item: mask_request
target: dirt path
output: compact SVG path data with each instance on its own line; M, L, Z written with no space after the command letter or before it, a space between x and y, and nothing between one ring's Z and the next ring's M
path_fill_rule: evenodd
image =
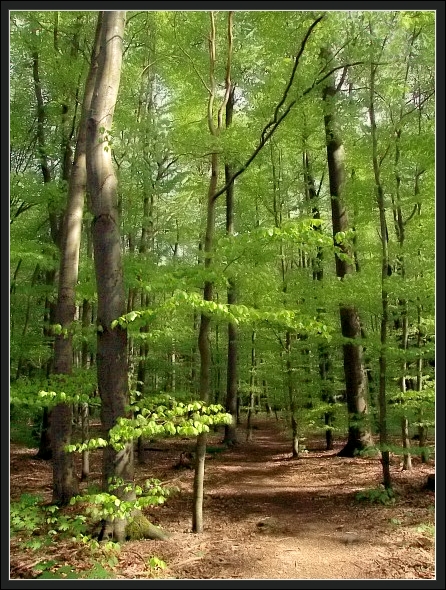
M172 534L168 541L142 541L126 543L121 552L115 577L133 579L150 577L146 563L152 555L167 562L167 569L156 573L157 577L181 579L402 579L414 578L434 579L434 545L428 529L434 522L434 494L422 489L426 475L433 471L433 463L424 466L415 458L413 472L402 472L396 462L392 471L398 498L396 505L386 506L354 501L357 491L378 486L381 478L379 459L346 459L335 456L341 445L336 445L334 451L323 451L323 440L308 442L309 450L300 460L291 460L290 443L281 424L271 420L258 421L252 442L244 442L245 432L240 430L241 444L233 449L209 455L206 465L204 509L204 532L198 536L191 532L193 470L173 470L181 452L192 446L192 441L179 440L157 441L155 446L165 451L147 451L147 464L137 468L138 480L156 476L177 486L180 491L165 505L149 509L149 517ZM209 450L219 450L220 434L209 436ZM51 484L51 473L47 473L47 486Z

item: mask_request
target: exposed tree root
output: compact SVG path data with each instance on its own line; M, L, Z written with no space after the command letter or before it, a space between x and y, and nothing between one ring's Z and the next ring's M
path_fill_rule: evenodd
M167 540L170 536L169 534L153 524L143 515L141 514L135 516L131 522L126 525L126 540L139 540L143 539L160 540Z

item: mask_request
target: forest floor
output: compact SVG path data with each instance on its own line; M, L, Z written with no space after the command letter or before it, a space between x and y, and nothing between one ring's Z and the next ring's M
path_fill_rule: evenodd
M170 534L169 540L132 541L123 544L112 574L117 579L308 579L435 579L435 548L434 544L435 494L424 487L427 475L434 472L434 459L423 465L417 457L413 457L413 471L401 471L400 458L392 457L392 475L396 497L396 502L388 506L355 499L357 492L379 488L382 473L379 458L341 458L336 456L344 441L335 442L334 451L325 451L323 438L306 440L307 450L300 459L292 459L289 435L284 423L262 414L256 417L252 441L247 442L245 427L239 427L239 445L221 451L222 432L209 434L208 442L209 453L206 466L203 512L204 532L198 535L191 532L193 469L175 469L182 451L193 450L193 439L167 439L148 444L143 465L135 464L137 483L154 476L180 490L163 505L148 508L145 513L151 521ZM34 459L35 451L11 444L10 499L15 501L24 493L40 494L46 502L51 500L52 463ZM37 555L20 547L17 538L11 540L10 557L10 578L36 578L40 573L34 569L40 558L51 558L80 570L84 569L82 554L67 542ZM90 483L100 483L100 452L92 454ZM149 559L155 556L164 561L167 567L159 570L148 567Z

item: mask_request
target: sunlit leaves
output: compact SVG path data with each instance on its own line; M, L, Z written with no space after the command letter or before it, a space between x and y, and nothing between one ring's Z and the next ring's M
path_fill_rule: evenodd
M230 423L232 419L231 415L226 413L223 407L217 404L205 404L199 401L184 403L173 397L168 395L146 399L140 399L137 405L130 406L129 410L137 412L133 418L119 418L116 424L109 432L107 441L101 438L92 439L86 442L67 446L66 450L70 452L80 452L110 445L117 450L123 449L128 441L132 441L142 436L149 438L172 436L195 436L204 432L209 432L210 426Z

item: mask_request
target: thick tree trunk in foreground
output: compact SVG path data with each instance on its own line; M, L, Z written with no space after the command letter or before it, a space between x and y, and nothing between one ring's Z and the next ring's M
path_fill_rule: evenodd
M77 141L72 169L69 178L68 199L62 226L60 246L59 286L55 317L55 323L61 325L63 332L55 336L53 373L68 375L72 373L73 354L72 335L72 326L75 316L75 291L78 278L78 272L82 222L87 177L86 168L86 123L94 88L96 69L96 56L99 50L99 36L100 28L98 23L95 39L90 70L87 78ZM53 458L53 503L67 504L71 498L78 493L78 482L75 472L73 454L65 452L64 447L71 443L73 412L71 403L59 403L52 409L51 422L51 434ZM83 408L83 419L86 414Z
M371 434L365 419L368 412L368 396L367 377L363 361L363 345L353 342L361 338L361 327L358 311L354 306L341 303L340 308L341 331L343 337L351 340L343 345L345 379L349 422L348 442L339 453L340 456L352 457L357 452L362 450L371 443ZM333 102L337 91L333 78L323 90L323 99L325 103L325 110L324 121L326 138L332 217L333 235L335 242L340 248L343 254L347 254L353 261L353 255L345 246L336 242L336 235L349 229L348 215L343 198L343 193L345 177L344 146L335 128L335 106ZM354 272L354 265L342 257L335 255L337 277L343 279L346 275ZM330 53L326 50L320 53L328 60Z
M112 163L111 149L107 144L107 135L110 131L119 88L122 57L122 43L125 25L125 11L105 11L98 16L102 17L100 51L98 56L96 80L87 127L87 178L91 212L94 216L93 225L94 258L98 297L97 328L97 363L98 387L101 400L101 417L103 436L107 439L109 430L115 426L119 418L127 417L126 408L129 401L127 354L127 330L119 326L111 327L112 322L126 313L117 194L117 182ZM111 446L105 447L103 454L103 489L108 492L110 482L121 480L127 484L133 482L134 471L133 460L133 440L118 451ZM106 522L100 538L111 538L121 543L125 538L125 521L121 519L110 520ZM122 500L128 500L131 496L121 486L113 492Z

